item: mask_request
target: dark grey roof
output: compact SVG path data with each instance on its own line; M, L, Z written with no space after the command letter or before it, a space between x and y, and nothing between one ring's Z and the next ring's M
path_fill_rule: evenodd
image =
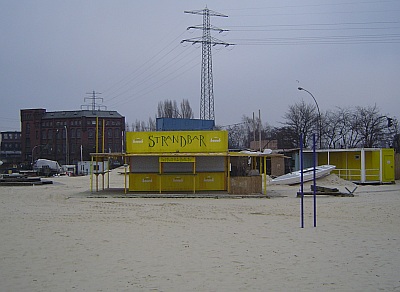
M105 111L95 110L96 111L88 110L77 110L75 111L61 111L47 112L43 115L42 119L47 119L74 118L81 117L94 118L98 117L101 118L123 118L122 114L121 116L117 111L109 111L103 110Z

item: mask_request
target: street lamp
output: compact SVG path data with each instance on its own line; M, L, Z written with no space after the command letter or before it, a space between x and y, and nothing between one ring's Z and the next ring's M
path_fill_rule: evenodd
M35 145L32 149L32 166L33 168L34 160L34 150L38 147L43 146L41 145Z
M68 154L68 134L67 127L68 126L64 125L66 137L65 146L66 151L65 162L66 160L65 164L67 165L69 164L68 159L69 161L68 157L69 159Z
M305 89L301 87L298 87L298 90L308 92L306 93L310 94L314 101L316 105L318 113L319 125L319 145L321 150L322 148L322 123L320 111L318 104L315 98L312 93Z

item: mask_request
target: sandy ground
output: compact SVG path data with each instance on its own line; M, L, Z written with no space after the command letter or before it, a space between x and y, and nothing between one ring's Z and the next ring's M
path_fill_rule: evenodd
M305 197L305 228L300 228L300 200L295 196L300 186L268 186L269 199L217 199L115 198L111 197L88 198L89 177L53 177L54 184L30 187L0 187L0 291L381 291L400 291L400 184L376 186L359 186L354 197L317 197L317 227L313 228L313 197ZM334 176L318 181L318 185L339 187L342 191L346 185L352 191L353 185ZM111 186L123 187L123 176L112 173Z

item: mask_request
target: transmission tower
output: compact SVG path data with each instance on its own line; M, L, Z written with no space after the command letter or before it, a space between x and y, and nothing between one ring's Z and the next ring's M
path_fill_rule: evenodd
M202 47L202 57L201 80L201 88L200 111L200 119L209 120L215 120L214 109L213 75L212 70L212 57L211 46L222 45L226 47L232 45L217 39L211 36L211 30L222 32L228 30L221 29L211 25L210 22L210 16L228 17L229 16L210 10L206 7L204 10L184 11L184 13L203 15L203 25L191 26L186 29L202 29L203 33L202 37L200 37L182 40L181 43L185 42L189 42L193 44L201 43Z

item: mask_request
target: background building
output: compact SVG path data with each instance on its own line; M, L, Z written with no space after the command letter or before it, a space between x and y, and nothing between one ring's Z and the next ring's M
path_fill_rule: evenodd
M78 161L90 160L90 152L122 152L124 148L125 118L116 111L98 110L86 110L46 112L46 109L22 109L20 113L21 115L21 150L22 160L25 165L30 165L35 160L39 158L44 158L57 161L61 164L77 164ZM96 144L96 129L98 132L98 140Z
M17 131L5 131L1 132L0 155L0 159L3 163L2 168L17 168L21 160L21 132Z

